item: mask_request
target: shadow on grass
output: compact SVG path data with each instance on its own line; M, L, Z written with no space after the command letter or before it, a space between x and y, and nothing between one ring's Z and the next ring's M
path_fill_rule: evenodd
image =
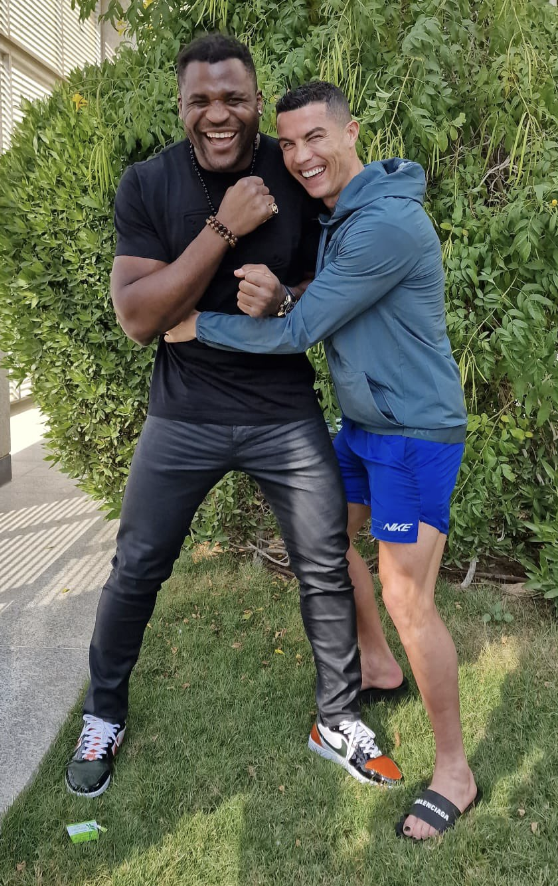
M460 684L465 743L472 769L483 792L483 802L442 839L420 844L395 838L394 824L428 782L434 750L430 735L420 743L402 742L401 762L406 776L406 787L400 794L395 815L391 794L380 813L368 819L369 839L351 857L346 869L347 882L424 886L446 882L464 884L554 886L558 878L556 839L558 835L558 754L556 741L558 669L558 632L553 612L544 603L527 600L507 601L507 608L514 616L514 622L482 625L482 616L501 596L495 589L483 588L464 593L449 587L443 595L442 614L456 640L460 661ZM407 702L391 719L420 727L425 721L425 714L411 711L414 702Z
M296 586L223 557L192 564L186 558L179 564L156 609L131 686L131 720L111 789L98 800L88 801L66 794L62 779L64 764L81 725L78 705L45 760L37 778L4 817L0 849L0 883L53 886L183 886L269 886L371 884L385 886L444 883L545 884L551 860L550 829L556 826L557 791L548 775L556 765L555 735L556 631L550 621L533 616L532 604L518 606L515 622L505 628L481 625L488 591L460 594L450 588L442 589L442 607L460 651L464 730L473 768L485 790L486 802L442 841L419 847L395 839L394 823L430 774L434 752L427 720L417 694L394 707L384 703L364 712L366 721L377 731L380 745L397 758L406 774L407 787L389 792L361 786L339 769L309 753L304 745L314 717L314 669L298 613ZM72 846L64 830L65 824L92 818L108 829L98 842Z
M225 557L193 565L183 560L164 590L146 634L143 650L131 683L129 728L109 791L94 801L68 795L63 784L64 766L81 727L81 704L77 705L42 764L37 777L3 818L0 851L0 883L84 884L89 883L242 883L242 834L248 829L253 852L278 853L297 825L309 851L302 807L318 832L335 808L338 778L305 748L314 708L314 669L296 605L297 589L261 569L236 567ZM98 842L72 846L64 825L93 818L107 829ZM319 851L322 864L330 849ZM168 879L174 867L177 880Z

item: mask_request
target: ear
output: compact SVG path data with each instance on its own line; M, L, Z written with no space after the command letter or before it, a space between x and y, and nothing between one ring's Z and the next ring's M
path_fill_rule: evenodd
M357 120L352 119L347 125L345 129L348 139L350 147L353 147L356 143L359 137L360 125Z
M185 129L186 129L183 113L183 102L181 92L180 94L180 90L177 96L178 115L183 124Z
M256 94L257 106L258 114L260 117L263 113L263 98L261 90L258 90Z

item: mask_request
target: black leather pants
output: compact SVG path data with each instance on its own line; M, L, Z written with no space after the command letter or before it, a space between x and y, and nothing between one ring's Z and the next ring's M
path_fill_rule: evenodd
M231 469L245 472L256 480L277 517L300 588L301 612L306 632L313 649L317 672L317 702L320 719L328 726L359 717L360 664L358 655L354 598L346 560L348 545L346 530L347 510L338 466L327 429L321 418L285 424L248 427L191 424L148 416L136 449L127 485L112 571L100 598L90 652L91 681L83 711L122 725L127 716L129 678L139 654L145 628L153 611L158 590L171 573L194 514L210 488Z

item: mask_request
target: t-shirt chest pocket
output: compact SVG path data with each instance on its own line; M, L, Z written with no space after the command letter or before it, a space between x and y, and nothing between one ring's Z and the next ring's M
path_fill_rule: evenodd
M248 263L265 265L281 279L286 277L295 262L298 245L298 240L295 234L299 235L299 231L292 231L297 225L291 225L291 231L286 227L285 220L275 217L265 222L249 234L239 240L237 247L225 257L224 264L234 269Z
M198 210L186 213L182 212L170 213L168 217L167 228L167 234L169 249L173 261L177 259L186 248L201 232L205 226L205 222L211 213L209 210Z
M247 263L264 264L280 278L288 274L295 255L295 245L294 238L284 236L285 232L276 229L280 225L274 225L275 218L244 237L240 238L236 248L228 250L221 263L220 271L232 271ZM169 215L168 232L170 253L174 261L184 250L203 230L207 219L211 213L209 208L203 210L195 210L184 213L173 213Z

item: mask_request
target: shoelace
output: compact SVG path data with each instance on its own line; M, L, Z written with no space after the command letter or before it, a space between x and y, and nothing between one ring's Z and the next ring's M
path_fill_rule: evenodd
M349 742L348 757L352 754L354 747L358 746L364 753L368 757L375 758L382 755L381 751L378 747L375 741L375 733L371 730L360 720L354 721L342 721L339 725L339 730L345 735Z
M92 715L84 715L85 725L80 736L82 753L83 758L89 760L95 760L100 759L107 749L109 745L114 742L120 728L120 724L112 724Z

